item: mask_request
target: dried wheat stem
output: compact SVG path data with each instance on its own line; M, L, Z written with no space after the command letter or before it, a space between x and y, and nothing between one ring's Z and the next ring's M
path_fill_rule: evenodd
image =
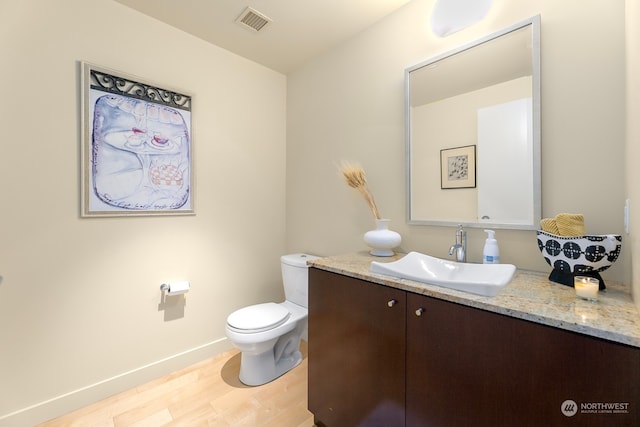
M347 163L343 163L341 167L341 171L346 182L349 186L356 189L363 195L373 214L376 219L382 219L376 205L375 201L367 186L366 178L366 174L361 166Z

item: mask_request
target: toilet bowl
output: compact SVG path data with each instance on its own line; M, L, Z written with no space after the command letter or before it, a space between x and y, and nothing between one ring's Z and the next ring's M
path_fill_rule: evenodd
M241 352L241 362L239 378L242 383L253 386L265 384L286 373L302 361L302 355L299 350L301 337L306 333L308 313L308 270L307 261L318 257L305 254L293 254L281 256L282 279L285 290L285 301L280 303L271 302L253 305L236 310L228 316L225 331L227 337Z

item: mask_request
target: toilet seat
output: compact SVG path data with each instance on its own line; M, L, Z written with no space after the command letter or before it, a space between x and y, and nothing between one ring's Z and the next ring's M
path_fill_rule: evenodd
M230 314L227 319L227 325L232 329L240 333L256 333L266 331L278 327L287 321L291 315L288 309L281 305L271 302L244 307Z

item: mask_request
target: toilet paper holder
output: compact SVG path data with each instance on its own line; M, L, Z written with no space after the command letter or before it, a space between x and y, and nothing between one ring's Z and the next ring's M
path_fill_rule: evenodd
M160 285L160 290L170 296L173 295L178 295L183 294L189 291L190 287L190 283L187 281L181 281L177 282L164 283Z

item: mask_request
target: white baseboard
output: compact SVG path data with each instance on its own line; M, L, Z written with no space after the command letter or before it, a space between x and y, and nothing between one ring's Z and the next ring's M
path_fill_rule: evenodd
M135 387L186 367L229 350L233 347L225 337L205 344L120 374L115 376L39 403L0 416L0 427L30 427L73 411L121 392Z

